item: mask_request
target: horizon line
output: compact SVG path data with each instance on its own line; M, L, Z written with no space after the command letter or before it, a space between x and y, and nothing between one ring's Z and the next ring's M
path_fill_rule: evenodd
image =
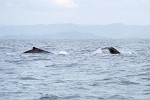
M68 25L66 24L70 25L68 24L73 25L87 26L95 26L104 25L102 26L109 25L121 25L134 26L150 26L150 24L128 24L120 23L116 23L102 24L84 24L70 23L53 23L49 24L12 24L4 25L0 25L0 27L9 26L30 26L43 25Z

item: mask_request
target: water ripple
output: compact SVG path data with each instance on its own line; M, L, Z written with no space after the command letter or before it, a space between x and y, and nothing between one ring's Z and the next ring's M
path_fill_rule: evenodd
M61 98L55 95L50 95L46 94L46 95L41 97L38 99L36 100L61 100Z

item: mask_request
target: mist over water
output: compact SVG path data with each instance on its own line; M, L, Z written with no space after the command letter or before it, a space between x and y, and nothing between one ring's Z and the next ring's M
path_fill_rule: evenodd
M0 40L0 100L149 100L150 98L150 40L121 40L116 40ZM45 50L52 52L48 54L23 54L23 52L27 50L32 49L33 46L38 47ZM122 53L119 55L114 55L110 54L107 50L101 50L101 48L110 47L110 45L114 47Z

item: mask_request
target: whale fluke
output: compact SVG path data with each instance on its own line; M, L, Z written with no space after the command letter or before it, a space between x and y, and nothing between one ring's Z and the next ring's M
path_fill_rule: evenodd
M23 52L26 53L50 53L50 52L40 49L36 47L31 48L33 49Z
M113 47L105 47L107 48L102 48L102 51L104 49L108 49L111 54L120 54L120 52Z

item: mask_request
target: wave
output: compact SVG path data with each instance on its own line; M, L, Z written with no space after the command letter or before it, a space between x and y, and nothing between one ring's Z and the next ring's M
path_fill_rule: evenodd
M59 97L55 95L50 95L46 94L46 95L39 98L38 100L60 100L60 97Z
M57 67L61 68L59 67L73 67L78 65L78 63L72 63L68 64L57 64L47 65L44 67L53 67L53 68Z
M24 80L39 80L39 79L32 77L22 77L19 79Z
M134 82L127 80L121 80L119 84L122 85L137 85L141 83Z

